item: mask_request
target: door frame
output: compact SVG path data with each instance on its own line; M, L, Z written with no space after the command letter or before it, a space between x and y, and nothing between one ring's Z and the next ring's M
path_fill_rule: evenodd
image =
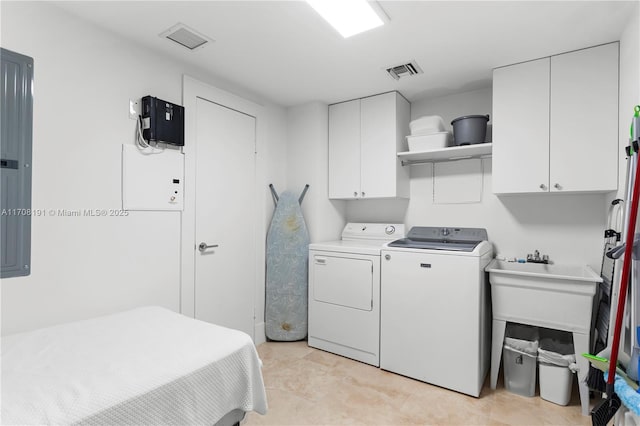
M256 345L265 341L264 318L256 318L256 313L263 311L257 308L256 303L265 298L260 292L264 293L265 269L265 246L263 237L266 233L266 223L263 219L266 215L265 191L259 190L267 185L266 181L263 155L265 143L263 136L264 110L262 106L231 93L207 84L187 75L183 75L183 105L185 109L185 143L183 150L185 157L184 196L184 209L181 214L180 309L181 313L190 317L195 317L196 228L195 220L196 210L196 157L197 153L196 138L196 114L190 112L195 111L198 97L254 117L256 122L255 159L255 187L256 201L254 218L255 240L256 249L254 262L254 293L251 299L254 315L254 333L252 337Z

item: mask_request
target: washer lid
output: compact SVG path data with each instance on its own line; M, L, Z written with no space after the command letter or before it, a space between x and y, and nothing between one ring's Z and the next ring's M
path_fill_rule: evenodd
M388 247L408 248L430 250L440 250L470 252L474 250L482 241L486 241L488 237L486 229L476 228L418 227L412 227L406 238L396 240L388 244Z
M460 251L469 252L473 251L480 241L471 242L459 241L440 241L418 240L408 238L404 238L392 242L388 244L389 247L410 248L429 250L437 250Z
M454 250L449 248L445 249L429 249L410 247L403 246L405 247L391 246L389 242L383 249L381 253L395 252L400 253L412 253L430 255L456 256L469 257L480 257L485 255L493 250L492 244L487 241L482 241L477 244L473 250L469 251Z

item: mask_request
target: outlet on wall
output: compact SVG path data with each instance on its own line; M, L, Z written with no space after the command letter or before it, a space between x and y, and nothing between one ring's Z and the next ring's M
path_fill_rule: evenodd
M137 120L139 115L140 115L140 99L136 100L130 99L129 102L129 118L133 120Z

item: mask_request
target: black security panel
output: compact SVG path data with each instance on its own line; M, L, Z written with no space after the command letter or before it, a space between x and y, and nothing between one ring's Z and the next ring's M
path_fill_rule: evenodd
M143 138L148 142L161 142L173 145L184 146L184 107L150 96L144 96L142 100Z

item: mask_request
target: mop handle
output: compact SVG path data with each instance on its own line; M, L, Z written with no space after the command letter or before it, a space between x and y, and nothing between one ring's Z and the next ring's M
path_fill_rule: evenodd
M617 364L622 323L626 301L627 290L632 260L633 247L640 194L640 166L637 166L635 172L632 199L630 205L630 214L628 218L628 227L626 235L626 243L621 280L613 339L607 383L607 394L612 391L615 378ZM630 161L633 161L633 155L637 155L632 144Z

